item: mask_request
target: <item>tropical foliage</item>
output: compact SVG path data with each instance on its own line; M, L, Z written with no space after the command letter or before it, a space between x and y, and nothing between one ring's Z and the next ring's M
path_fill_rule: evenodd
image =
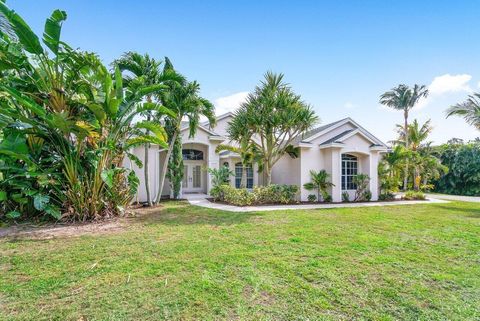
M229 185L231 175L234 176L234 173L226 166L221 166L218 168L208 168L208 173L210 174L211 178L212 187L210 191L210 194L216 201L224 199L224 195L221 186L225 185Z
M480 131L480 93L475 93L470 95L467 100L463 102L450 107L446 113L447 117L454 116L459 116L464 118L467 123L473 126Z
M380 96L380 103L386 106L403 112L404 120L403 131L404 143L407 149L409 148L409 136L408 132L409 128L408 119L410 110L417 104L419 100L428 96L428 91L426 86L416 84L411 88L405 84L401 84L396 87L386 92ZM404 164L404 176L403 189L406 190L408 183L408 177L409 165L408 160Z
M283 74L276 74L267 72L263 81L248 95L247 99L236 112L229 125L228 132L230 139L237 142L248 141L248 144L255 146L262 161L262 168L266 176L265 184L270 186L272 168L284 154L288 154L294 157L297 153L292 146L296 139L313 126L319 120L312 108L301 99L283 79Z
M236 188L229 185L219 185L219 192L214 195L218 195L218 200L234 205L239 206L257 205L266 204L287 204L296 203L296 199L299 189L297 185L280 185L273 184L266 186L255 186L252 191L244 188Z
M437 192L461 195L480 195L480 143L475 141L466 143L460 140L452 140L447 143L434 148L432 152L441 162L445 166L449 168L449 172L434 180L435 190Z
M328 189L335 185L329 181L329 174L324 170L317 171L319 172L314 171L310 171L311 182L304 184L303 187L308 190L317 190L317 195L316 199L320 202L322 198L325 202L330 199L328 192Z
M0 126L1 133L0 150L0 214L12 218L45 215L58 219L77 220L95 219L122 213L134 196L138 183L134 173L121 166L126 155L137 161L128 151L135 146L151 143L166 147L166 133L161 125L146 120L134 123L137 116L148 111L160 115L170 114L168 110L158 104L143 101L145 96L157 93L163 86L157 85L139 84L135 86L125 86L118 66L112 75L95 55L74 49L60 40L61 28L68 15L62 11L56 9L46 21L42 42L20 16L0 2L0 17L2 21L0 33Z
M215 110L213 104L199 95L200 86L196 81L190 82L178 79L180 81L172 81L167 83L167 89L162 91L158 94L163 106L167 107L172 112L166 117L165 121L169 123L170 133L170 140L176 142L182 128L182 119L188 119L189 138L194 136L200 123L200 119L202 116L207 118L212 128L215 124ZM154 203L159 203L162 195L164 185L168 167L163 165L160 175L160 180L158 192ZM169 162L174 148L174 144L169 144L167 151L166 158ZM165 66L165 71L174 69L172 64L169 62Z

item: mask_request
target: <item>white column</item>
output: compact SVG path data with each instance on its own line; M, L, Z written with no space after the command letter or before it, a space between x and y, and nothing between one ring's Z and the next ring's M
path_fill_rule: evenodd
M370 186L370 190L372 194L372 200L374 201L378 200L379 185L378 184L378 168L379 152L377 151L372 151L370 152L369 161L369 166Z
M342 202L342 194L341 177L342 173L341 172L341 155L340 148L331 148L331 181L334 185L332 188L332 202Z
M258 186L259 173L258 172L258 165L259 164L255 163L253 165L253 184L254 186Z
M220 161L219 154L215 153L215 150L218 144L216 143L212 143L207 147L207 151L208 157L207 164L208 168L212 168L217 169L219 168L219 163ZM207 194L209 194L211 187L212 189L212 185L211 181L212 179L211 174L207 172Z

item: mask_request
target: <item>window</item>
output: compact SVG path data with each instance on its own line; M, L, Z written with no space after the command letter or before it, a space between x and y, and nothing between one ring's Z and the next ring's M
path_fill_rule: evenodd
M203 160L203 152L198 150L192 149L184 149L183 148L182 153L183 160Z
M342 157L342 190L355 190L357 185L353 182L353 178L357 175L358 171L358 161L357 157L349 154L343 154Z
M236 188L240 188L243 171L243 166L241 162L239 162L235 164L235 186ZM253 169L251 164L249 164L246 168L247 179L246 184L246 188L253 188Z

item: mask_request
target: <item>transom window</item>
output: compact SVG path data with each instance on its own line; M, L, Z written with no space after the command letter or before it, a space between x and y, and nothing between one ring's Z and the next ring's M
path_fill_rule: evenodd
M241 162L239 162L235 164L235 186L236 188L240 188L243 171L243 166ZM251 164L249 164L246 168L247 177L246 184L246 188L253 188L253 169Z
M184 149L183 148L182 153L183 160L203 160L203 152L198 150L192 149Z
M348 154L342 154L342 190L356 190L356 185L354 182L354 178L358 173L358 157Z

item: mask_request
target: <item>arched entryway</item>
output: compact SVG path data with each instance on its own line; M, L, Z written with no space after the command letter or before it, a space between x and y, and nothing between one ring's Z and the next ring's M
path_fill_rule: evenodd
M184 167L184 173L182 183L182 193L206 193L207 189L207 177L206 168L208 153L208 147L201 144L188 143L183 145L182 152Z

